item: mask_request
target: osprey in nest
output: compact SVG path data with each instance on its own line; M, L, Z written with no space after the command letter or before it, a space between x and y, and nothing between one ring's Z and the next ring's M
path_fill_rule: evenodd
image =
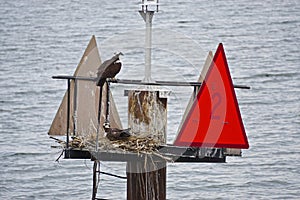
M120 52L118 53L117 53L110 59L103 62L99 67L97 72L96 85L102 87L104 84L107 78L113 78L120 72L122 64L119 59L119 55L124 55Z
M109 140L113 141L120 140L125 140L129 139L129 138L131 135L130 130L131 130L130 128L126 129L111 128L109 124L110 123L105 123L103 126L104 129L106 133L106 136Z

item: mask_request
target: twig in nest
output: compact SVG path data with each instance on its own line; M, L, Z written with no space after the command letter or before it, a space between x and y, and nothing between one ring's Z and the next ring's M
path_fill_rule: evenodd
M157 151L153 151L152 154L157 156L167 161L172 162L173 162L173 159L162 155Z
M58 143L62 145L65 145L67 143L65 141L55 138L51 136L49 137L54 140Z
M144 166L145 171L147 169L146 164L147 166L147 157L148 157L146 153L145 157Z
M63 154L64 152L64 150L62 150L59 156L56 160L56 162L59 162L59 160Z

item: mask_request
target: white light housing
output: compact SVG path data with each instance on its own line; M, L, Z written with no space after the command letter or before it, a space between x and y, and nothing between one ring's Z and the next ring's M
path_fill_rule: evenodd
M141 11L145 12L148 11L154 11L158 12L158 8L159 4L158 1L160 0L142 0L140 5L141 9Z

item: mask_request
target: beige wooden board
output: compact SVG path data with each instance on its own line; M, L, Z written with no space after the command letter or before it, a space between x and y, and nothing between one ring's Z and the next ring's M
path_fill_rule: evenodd
M91 135L96 133L97 129L97 124L99 93L99 89L93 81L89 81L77 80L76 86L75 88L75 81L71 81L70 90L70 133L74 133L74 120L76 123L76 136L86 136ZM96 77L97 68L101 65L101 61L98 49L96 42L95 36L92 37L77 67L73 76ZM48 135L66 135L67 129L67 92L66 92L61 103L50 128ZM112 96L110 92L111 101L110 114L111 127L122 128L121 122ZM104 132L102 128L102 125L104 122L106 106L106 99L107 93L106 86L104 86L103 92L101 117L100 124L101 129L100 134ZM74 98L74 93L76 87L77 99ZM76 105L73 103L76 102Z

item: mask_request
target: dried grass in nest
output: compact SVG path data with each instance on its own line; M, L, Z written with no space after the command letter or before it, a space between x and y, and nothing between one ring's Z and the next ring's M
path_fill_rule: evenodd
M124 140L120 140L112 141L111 142L113 146L116 146L124 151L126 151L136 153L151 153L157 150L160 144L158 141L150 137L144 137L130 136L130 137Z
M123 140L119 140L111 141L104 137L99 138L99 149L106 151L118 151L134 153L140 154L153 155L157 156L167 161L171 161L172 163L172 159L164 156L158 151L158 149L161 143L157 140L149 136L135 136L133 135ZM89 139L85 138L84 139L80 137L72 137L72 139L69 143L69 147L73 148L86 149L92 152L95 150L95 141L94 137L90 137ZM61 140L52 137L50 138L54 139L64 147L65 147L65 142Z
M81 138L77 137L72 137L72 139L69 143L69 146L73 148L77 148L82 149L86 147L86 145L85 145L83 140Z
M106 140L106 151L108 147L111 150L122 150L122 152L128 152L133 153L150 155L150 158L153 154L154 155L163 159L167 161L173 162L173 160L172 159L161 154L158 150L161 143L157 140L149 136L141 137L143 136L130 136L129 138L122 140L109 141L109 140L105 138ZM147 156L144 158L147 159ZM103 149L103 145L102 148L100 149Z
M160 146L160 142L148 136L144 137L138 136L131 136L127 138L122 140L117 140L111 141L104 137L99 138L99 148L102 150L119 150L131 152L136 153L152 153L153 151L157 151L159 146ZM95 147L95 140L91 140L78 137L72 137L72 139L69 143L69 147L74 148L85 149L83 148L92 149ZM65 146L65 142L57 139L54 139L58 142L64 146ZM94 138L89 138L92 139Z
M68 145L70 148L83 149L87 147L87 145L86 145L84 140L79 137L75 136L72 136L72 140L70 142L69 140L69 145ZM59 147L66 148L66 142L62 140L55 138L51 136L50 137L50 138L55 140L55 141L62 146ZM56 148L58 147L53 147Z

